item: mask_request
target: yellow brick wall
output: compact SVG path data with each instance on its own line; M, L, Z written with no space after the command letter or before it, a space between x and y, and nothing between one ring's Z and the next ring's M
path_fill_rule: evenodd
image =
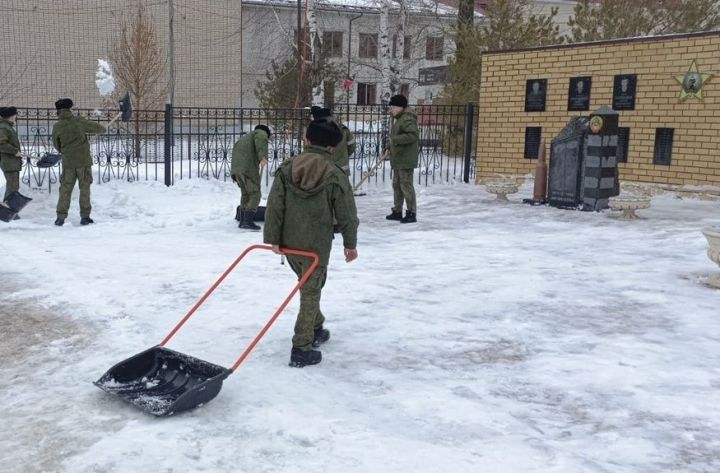
M540 126L549 159L551 139L564 127L571 116L586 115L604 105L612 106L613 76L620 74L637 74L635 111L620 111L620 126L630 128L628 163L620 163L620 176L622 180L679 185L720 185L720 32L693 36L652 38L621 43L601 43L562 48L485 54L483 58L479 108L477 181L499 174L527 174L534 170L536 160L524 159L525 127ZM685 74L694 59L700 71L716 75L704 85L704 102L693 98L679 99L681 88L673 76ZM592 76L590 112L567 112L568 89L570 77ZM524 112L526 79L547 79L546 112ZM675 128L671 166L653 165L655 129L662 128Z

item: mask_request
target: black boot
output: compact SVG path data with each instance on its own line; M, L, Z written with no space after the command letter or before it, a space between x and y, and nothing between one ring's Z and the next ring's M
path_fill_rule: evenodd
M245 215L246 211L238 207L237 211L238 215L236 215L236 220L238 220L239 224L238 223L238 228L244 228L245 222Z
M416 213L414 212L406 211L406 215L405 217L401 219L401 223L415 223L417 222L416 217Z
M388 220L392 220L401 221L403 217L402 216L402 211L397 211L393 209L392 209L390 214L386 216L387 221Z
M320 363L322 359L322 355L320 351L314 350L303 351L296 348L292 348L290 361L289 366L294 367L303 367L309 365L314 365Z
M86 225L93 224L94 222L89 216L87 217L82 217L80 223L82 225Z
M63 226L64 224L64 219L59 217L55 220L54 225L59 226Z
M321 325L321 327L314 330L314 338L312 343L313 347L318 347L322 344L326 342L330 339L330 334L329 330L325 329Z
M246 210L244 213L244 218L239 227L240 228L248 229L253 230L261 230L261 227L255 224L254 219L256 212L255 210Z

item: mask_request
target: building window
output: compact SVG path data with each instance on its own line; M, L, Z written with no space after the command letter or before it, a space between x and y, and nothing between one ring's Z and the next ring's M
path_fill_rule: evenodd
M404 36L403 55L403 59L409 59L411 51L411 42L412 40L411 36ZM397 57L398 38L396 33L393 37L392 52L392 57L395 58Z
M323 43L322 47L327 57L342 57L343 53L343 32L339 31L327 31L323 33Z
M656 133L654 149L653 164L660 165L671 165L672 151L673 146L674 130L673 128L657 128Z
M333 109L335 101L335 95L336 83L334 82L326 81L324 84L324 105Z
M628 155L630 135L630 127L619 127L618 131L618 135L617 156L618 162L627 163L628 161Z
M525 134L525 146L524 155L525 159L537 159L539 155L540 144L541 140L541 135L542 127L526 127Z
M410 92L410 84L408 83L404 83L400 85L400 89L399 93L407 98L409 98Z
M376 103L376 84L364 83L358 83L357 98L357 105L367 105Z
M369 34L359 33L359 58L377 58L378 52L378 34Z
M444 43L444 39L442 36L438 37L432 37L428 36L426 42L426 60L441 60L443 57Z

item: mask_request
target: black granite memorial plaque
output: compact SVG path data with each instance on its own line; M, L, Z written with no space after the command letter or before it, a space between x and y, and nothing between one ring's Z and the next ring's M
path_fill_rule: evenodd
M525 159L537 159L539 155L539 150L541 142L542 127L526 127L525 136L525 150L524 154Z
M546 108L547 79L532 79L526 81L525 110L527 112L544 112Z
M588 117L573 117L567 125L551 143L551 155L549 171L548 192L548 203L552 206L562 208L577 208L582 201L581 188L584 145L588 127Z
M568 95L568 111L588 111L590 107L591 84L592 78L588 76L584 77L574 77L570 79Z
M633 75L616 75L614 79L613 98L613 110L635 110L635 104L637 80L637 75L631 74Z

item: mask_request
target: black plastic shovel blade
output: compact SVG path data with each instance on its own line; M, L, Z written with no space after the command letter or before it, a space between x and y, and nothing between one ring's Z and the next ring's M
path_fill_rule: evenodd
M36 166L39 168L49 168L54 166L62 159L62 155L57 153L46 153L37 161Z
M223 380L232 373L228 369L160 346L156 346L115 365L93 384L106 392L117 396L145 412L157 416L170 415L202 405L216 397L222 386Z
M7 222L9 222L13 220L17 214L17 213L5 205L4 205L0 203L0 221Z
M13 191L15 192L10 193L5 201L7 205L13 212L18 213L33 199L25 196L21 194L17 191Z
M132 104L131 99L128 92L119 102L119 107L121 114L121 122L129 122L132 117L133 110L132 109Z

